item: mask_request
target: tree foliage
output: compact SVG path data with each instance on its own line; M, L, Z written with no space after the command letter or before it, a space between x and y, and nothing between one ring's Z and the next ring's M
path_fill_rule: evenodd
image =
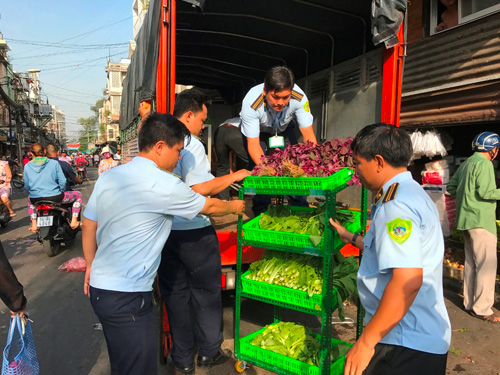
M90 109L93 113L93 115L87 118L82 118L78 119L78 123L83 127L79 134L80 151L84 151L88 149L89 141L94 141L97 139L97 135L99 123L99 109L103 107L104 97L96 101L95 105L91 106Z

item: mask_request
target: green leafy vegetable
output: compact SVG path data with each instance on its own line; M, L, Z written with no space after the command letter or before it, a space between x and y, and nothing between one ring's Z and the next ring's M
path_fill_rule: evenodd
M311 330L301 325L290 322L281 322L274 324L265 326L263 332L259 334L252 340L251 344L300 361L312 365L319 366L320 352L320 343L314 336L309 333ZM350 348L347 344L338 344L330 352L330 361L333 363L346 354Z
M325 222L325 211L324 206L320 206L313 211L291 211L290 206L280 205L269 205L267 213L262 213L259 219L259 228L261 229L288 232L300 234L306 234L310 236L310 239L314 246L318 246L321 242L321 238L324 234ZM336 208L336 219L344 226L349 222L354 222L355 218L353 212Z
M250 266L251 273L245 277L252 280L264 282L269 284L278 285L307 292L310 298L313 294L322 294L323 282L323 269L322 258L313 256L275 251L268 251L261 260L253 263ZM347 258L343 257L340 253L336 252L334 269L332 275L333 280L332 283L336 289L338 305L338 313L341 320L345 320L343 305L343 301L352 295L357 293L356 282L358 267L356 260L353 256Z

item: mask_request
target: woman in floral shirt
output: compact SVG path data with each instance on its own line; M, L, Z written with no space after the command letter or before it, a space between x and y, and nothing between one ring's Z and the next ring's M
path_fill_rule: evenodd
M3 202L8 209L11 217L17 216L14 212L12 207L12 203L10 199L11 191L11 187L10 183L12 176L11 170L7 161L0 160L0 197Z
M110 151L109 147L105 146L102 150L103 159L100 161L98 170L98 174L99 176L104 172L112 168L117 166L120 162L118 160L114 160Z

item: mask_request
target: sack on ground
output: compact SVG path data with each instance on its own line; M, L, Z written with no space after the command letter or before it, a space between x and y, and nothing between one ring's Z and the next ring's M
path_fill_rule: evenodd
M66 270L66 272L85 272L86 270L86 262L84 258L82 257L75 257L65 262L57 268L59 269L57 270Z

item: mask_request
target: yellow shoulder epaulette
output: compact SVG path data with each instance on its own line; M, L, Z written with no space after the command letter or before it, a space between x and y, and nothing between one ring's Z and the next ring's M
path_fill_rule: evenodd
M376 205L378 204L383 196L384 192L383 188L380 188L377 193L373 199L373 204Z
M264 98L265 98L263 94L261 94L253 103L251 106L252 109L257 110L261 107L264 102Z
M293 90L292 89L291 98L292 99L294 99L300 102L304 96L304 95L297 91Z
M395 199L399 185L399 183L393 183L388 189L383 199L383 203L385 203Z

